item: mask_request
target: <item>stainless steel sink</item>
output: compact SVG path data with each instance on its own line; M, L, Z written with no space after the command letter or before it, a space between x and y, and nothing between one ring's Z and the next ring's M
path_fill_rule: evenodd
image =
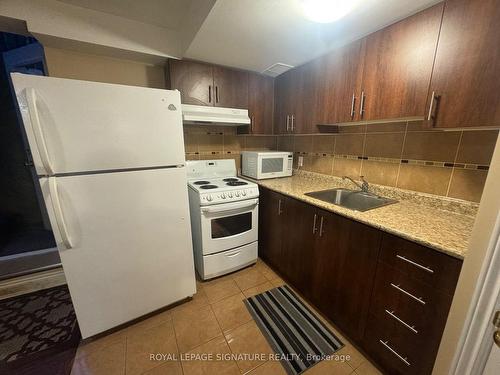
M354 210L363 212L369 210L391 204L395 203L398 201L382 197L366 192L339 188L337 189L333 189L311 192L305 193L305 195L330 203Z

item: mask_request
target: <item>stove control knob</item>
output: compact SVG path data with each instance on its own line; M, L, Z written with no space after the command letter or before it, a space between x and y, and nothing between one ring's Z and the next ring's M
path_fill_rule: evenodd
M222 193L220 197L223 199L227 198L226 197L226 194L224 193Z
M212 196L210 195L209 194L206 198L206 200L210 202L211 200L212 202Z
M241 194L243 195L241 196L246 196L247 194L245 190L243 190Z
M229 198L232 198L233 196L232 192L229 192L228 195Z
M235 194L236 197L239 197L240 195L239 191L236 191Z

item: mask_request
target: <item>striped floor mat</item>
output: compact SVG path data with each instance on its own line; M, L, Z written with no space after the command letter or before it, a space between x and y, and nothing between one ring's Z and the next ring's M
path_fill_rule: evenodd
M276 353L289 374L293 375L300 374L323 359L331 355L343 346L342 342L319 320L311 310L306 307L289 287L285 285L246 299L245 304Z

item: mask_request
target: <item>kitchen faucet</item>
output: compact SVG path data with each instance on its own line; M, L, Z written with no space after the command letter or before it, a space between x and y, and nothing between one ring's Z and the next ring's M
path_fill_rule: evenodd
M348 176L344 176L341 178L346 179L348 179L363 191L363 192L368 193L369 188L369 184L368 183L364 178L364 176L360 176L361 180L362 180L362 184L360 184Z

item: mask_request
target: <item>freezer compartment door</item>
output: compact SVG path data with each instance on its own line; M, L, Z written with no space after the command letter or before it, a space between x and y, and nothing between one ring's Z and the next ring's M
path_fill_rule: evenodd
M40 180L61 259L83 338L92 336L192 295L196 292L185 169L181 168L44 178Z
M179 165L184 164L184 151L180 96L179 92L175 91L37 76L12 73L12 79L38 176L79 172Z

